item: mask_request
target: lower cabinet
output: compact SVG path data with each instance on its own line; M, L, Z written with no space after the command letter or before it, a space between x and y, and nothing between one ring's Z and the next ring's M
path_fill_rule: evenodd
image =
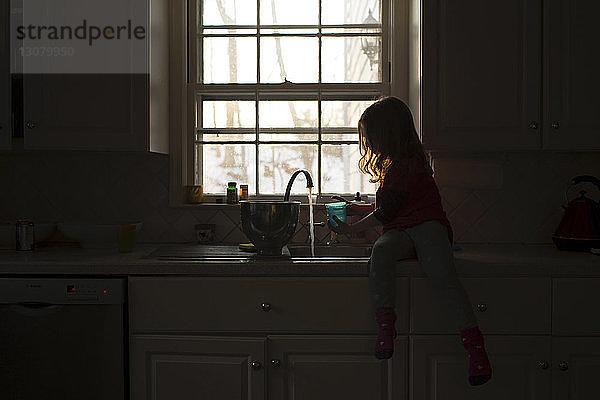
M263 367L265 354L265 338L177 336L137 335L131 338L130 354L131 400L156 400L229 399L252 400L265 399L265 372Z
M598 379L600 376L600 338L596 337L566 337L564 338L554 338L552 342L553 359L552 366L553 392L552 400L595 400L600 398L600 388L598 384Z
M551 372L550 368L551 340L549 336L486 336L486 346L493 370L493 379L481 386L471 387L468 382L468 357L457 335L415 335L410 337L410 379L409 383L411 400L507 400L550 400L551 390Z
M396 337L394 354L390 360L378 360L373 356L375 336L299 336L283 335L267 337L268 357L268 388L270 400L292 400L371 399L375 400L406 399L407 394L406 375L407 377L408 341L406 336Z
M390 360L377 360L373 355L374 339L366 336L312 335L283 335L252 338L244 337L170 336L147 335L134 335L131 342L131 366L132 400L209 399L279 400L382 399L405 399L407 394L406 384L408 339L404 336L397 337L395 355Z
M195 400L199 399L284 400L376 399L381 400L595 400L600 398L600 341L598 320L593 313L600 305L600 278L464 278L463 282L478 316L493 369L493 379L482 386L471 387L468 382L468 357L450 320L423 278L397 278L396 327L398 332L393 358L380 361L373 356L376 330L366 277L136 277L129 279L131 400Z

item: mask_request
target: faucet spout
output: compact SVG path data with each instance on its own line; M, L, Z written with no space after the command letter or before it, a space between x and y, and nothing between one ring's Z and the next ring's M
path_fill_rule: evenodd
M302 169L294 172L291 177L288 183L285 193L284 197L284 201L289 201L291 189L294 181L297 176L301 173L305 175L307 183L307 188L311 188L314 187L313 181L309 171Z

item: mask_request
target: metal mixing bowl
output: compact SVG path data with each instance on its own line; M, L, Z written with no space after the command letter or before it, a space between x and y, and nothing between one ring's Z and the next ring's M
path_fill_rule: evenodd
M242 231L255 246L260 255L282 256L282 247L289 242L296 230L298 220L300 201L250 200L248 201L240 201Z

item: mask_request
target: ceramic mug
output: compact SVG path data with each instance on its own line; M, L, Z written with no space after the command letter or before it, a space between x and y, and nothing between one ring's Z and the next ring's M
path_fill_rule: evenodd
M198 243L210 243L214 241L215 224L196 224L195 227L196 231L196 235Z

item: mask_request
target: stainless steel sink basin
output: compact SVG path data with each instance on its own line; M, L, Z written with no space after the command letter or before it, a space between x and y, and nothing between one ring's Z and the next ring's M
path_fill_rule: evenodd
M333 245L331 246L315 246L315 257L324 257L347 258L368 258L371 254L371 246L361 245ZM310 245L288 245L288 249L291 257L312 257Z

